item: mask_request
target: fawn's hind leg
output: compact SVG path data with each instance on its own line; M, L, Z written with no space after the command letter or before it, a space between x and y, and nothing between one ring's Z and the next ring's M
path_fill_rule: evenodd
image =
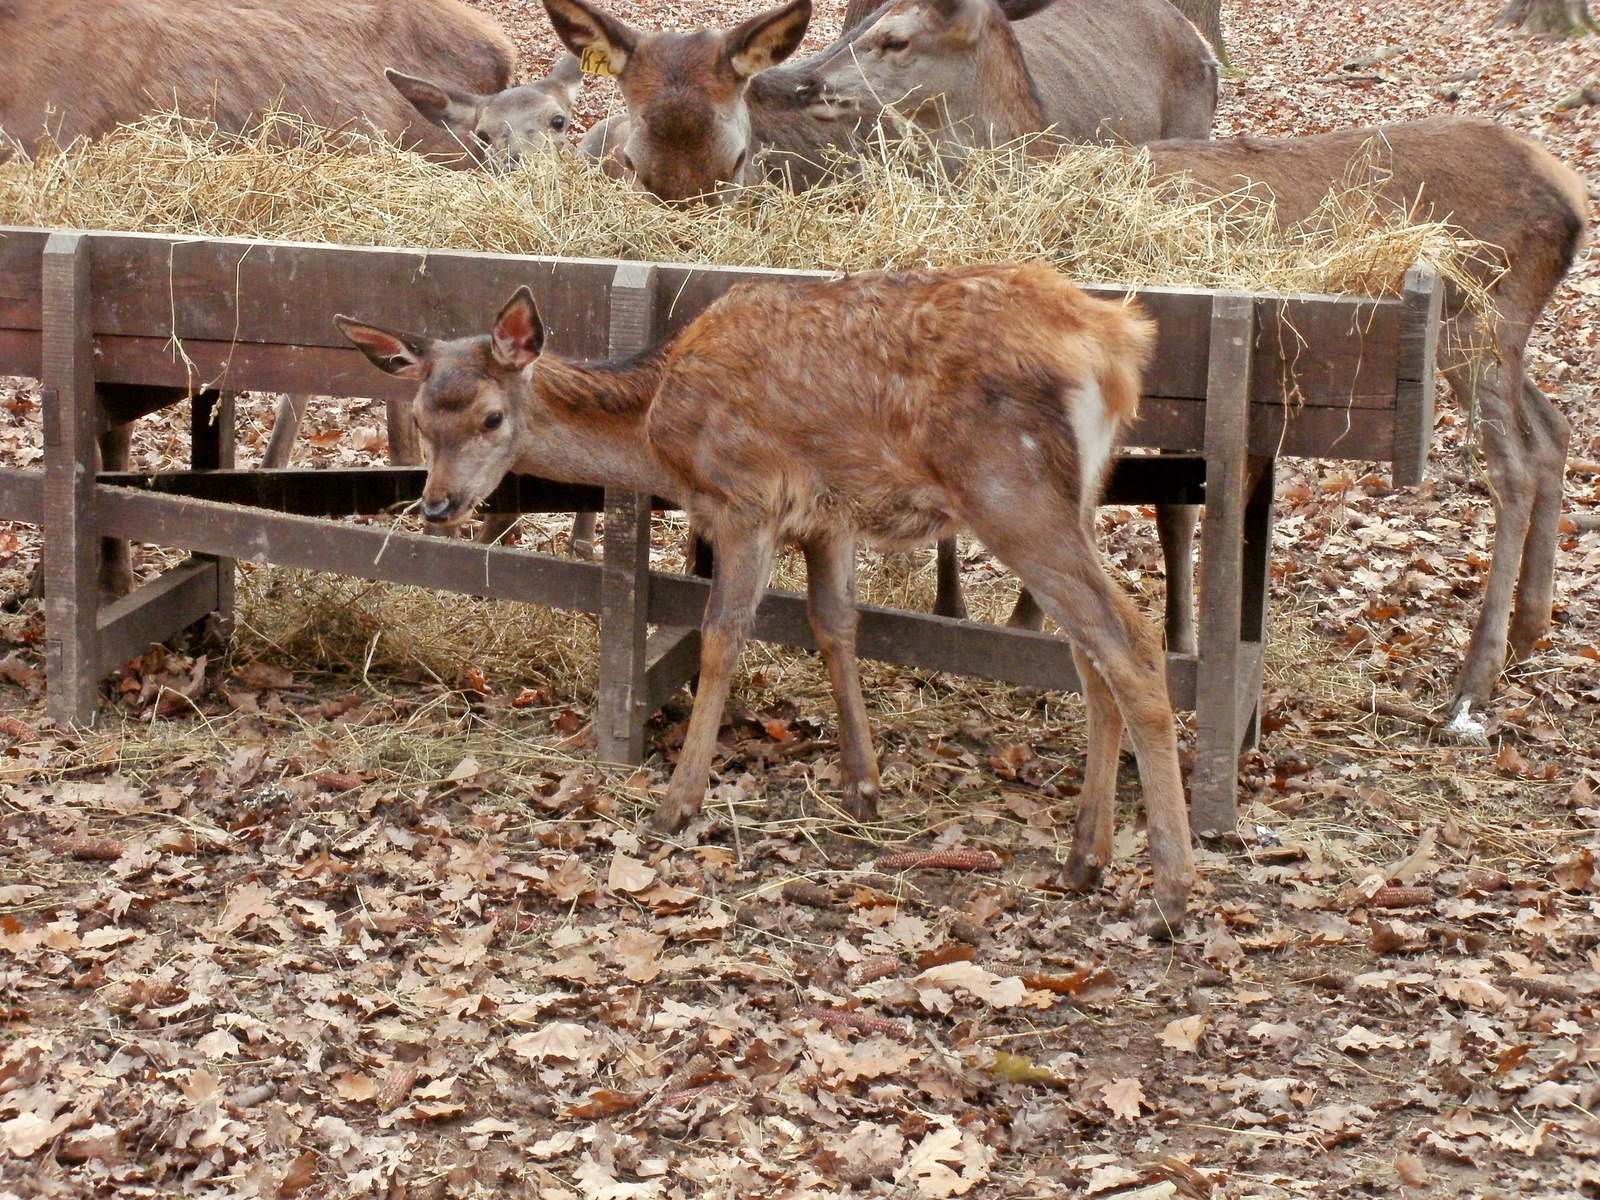
M761 528L716 537L717 567L703 619L699 684L684 745L665 798L652 822L659 830L674 832L700 811L717 745L717 738L730 685L731 674L750 629L771 569L775 546L771 532Z
M1114 696L1089 655L1074 646L1074 659L1082 684L1087 716L1085 773L1073 843L1065 871L1066 885L1079 892L1092 890L1099 885L1103 871L1111 861L1115 820L1115 802L1123 720Z
M1010 492L993 499L980 493L963 498L963 514L976 535L1022 579L1046 612L1062 628L1111 693L1126 725L1138 760L1154 867L1154 903L1141 920L1152 933L1168 932L1181 924L1194 877L1193 853L1178 761L1174 720L1166 685L1164 655L1154 630L1106 574L1083 518L1065 499L1033 494L1030 513L1018 514ZM1091 764L1096 767L1093 802L1104 807L1114 790L1116 760L1099 741L1103 718L1091 732ZM1074 847L1074 859L1090 860L1100 850L1099 846ZM1094 817L1088 830L1098 836L1102 818ZM1059 531L1055 537L1040 536L1039 530ZM1086 691L1096 686L1086 679Z
M803 544L808 574L808 616L828 673L839 716L840 763L844 786L844 806L851 816L861 820L876 819L880 778L859 678L856 654L857 613L854 604L854 569L855 545L851 538Z

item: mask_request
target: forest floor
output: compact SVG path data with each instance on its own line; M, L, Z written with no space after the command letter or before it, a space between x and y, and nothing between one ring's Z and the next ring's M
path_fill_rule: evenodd
M1183 936L1152 943L1128 919L1150 874L1130 764L1115 862L1100 893L1076 897L1059 886L1081 774L1082 710L1076 698L865 664L864 675L885 768L885 820L863 831L839 817L827 681L810 657L752 645L737 682L712 804L684 837L664 841L643 824L681 737L687 694L650 728L656 755L637 773L595 767L588 731L596 638L589 618L265 568L242 571L235 638L182 645L125 669L94 732L58 731L42 718L40 605L24 595L38 542L25 526L0 531L0 1196L540 1196L548 1200L835 1196L1556 1196L1600 1194L1600 741L1600 534L1566 523L1551 636L1496 692L1487 747L1454 744L1433 730L1469 634L1495 529L1460 410L1445 398L1427 483L1396 492L1374 464L1289 462L1280 476L1264 738L1243 764L1241 837L1199 849L1203 886ZM1217 133L1284 135L1448 112L1480 112L1531 134L1600 183L1600 107L1560 105L1600 76L1600 39L1548 43L1490 31L1491 1L1242 0L1224 6L1232 58ZM1600 507L1599 262L1580 261L1535 333L1532 369L1574 422L1568 510ZM348 464L382 459L382 406L350 401L312 412L301 460ZM1162 576L1148 512L1105 509L1100 528L1118 575L1155 610ZM26 466L40 455L36 389L0 380L0 463ZM933 579L926 556L870 560L862 570L875 599L925 606ZM614 3L638 24L731 24L760 3ZM536 2L484 0L521 40L530 76L557 51ZM143 421L135 457L147 470L182 463L186 413ZM966 574L980 617L1002 614L1012 586L976 546ZM264 446L273 398L252 396L240 406L241 466ZM965 851L970 872L875 863L907 848ZM566 529L553 519L525 525L522 545L564 549ZM843 4L821 3L809 47L833 36ZM672 563L675 527L663 520L657 561Z

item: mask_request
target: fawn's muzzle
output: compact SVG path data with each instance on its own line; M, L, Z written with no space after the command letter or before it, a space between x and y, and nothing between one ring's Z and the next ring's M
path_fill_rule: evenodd
M431 498L424 497L420 503L420 512L426 521L438 523L447 520L454 505L452 497L447 494L443 497Z

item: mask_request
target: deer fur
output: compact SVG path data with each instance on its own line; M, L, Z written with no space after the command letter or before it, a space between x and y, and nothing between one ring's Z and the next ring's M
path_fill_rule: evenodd
M810 0L794 0L726 32L641 33L587 0L544 0L556 32L573 53L601 54L617 77L628 111L593 129L582 145L585 154L668 202L728 198L731 185L754 182L763 170L805 187L825 177L830 148L849 148L853 126L839 107L814 106L800 88L820 71L848 64L857 53L875 53L890 25L911 40L896 59L911 57L924 66L951 59L949 43L972 34L971 24L1030 17L1018 27L1037 71L1038 92L1064 135L1090 140L1206 136L1215 109L1218 68L1205 42L1165 0L927 0L933 7L955 15L935 29L928 19L912 31L913 5L893 3L803 63L779 66L798 47L810 16ZM904 92L889 87L889 100L900 100Z
M1469 738L1483 733L1472 710L1487 700L1508 657L1523 658L1548 627L1569 423L1523 368L1528 336L1584 241L1590 210L1585 182L1530 138L1481 118L1448 116L1290 139L1241 138L1222 141L1163 141L1148 148L1161 175L1185 176L1203 191L1226 194L1253 185L1275 202L1279 219L1289 225L1309 217L1332 188L1349 185L1364 171L1379 185L1380 204L1449 222L1489 248L1496 261L1486 272L1497 315L1488 330L1476 330L1459 294L1447 294L1439 365L1464 403L1477 408L1496 517L1494 552L1482 606L1450 706L1451 728ZM1169 512L1162 539L1168 552L1169 626L1174 595L1192 595L1192 522ZM857 112L868 110L882 92L868 58L852 78L832 77L833 105L846 88ZM989 26L990 58L1008 63L1013 85L1028 72L1028 61L1006 23ZM947 98L937 109L938 135L953 143L977 125L976 116ZM1041 103L1008 131L1019 134L1046 130L1050 119ZM1489 342L1492 361L1476 364L1450 347ZM1037 154L1071 152L1060 143L1045 139L1033 145ZM1027 624L1037 620L1025 597L1013 622Z
M567 151L572 109L583 81L576 56L562 55L549 74L533 82L490 94L480 94L444 83L408 75L389 67L384 72L389 81L422 115L467 149L476 164L498 170L513 170L526 155Z
M1161 139L1209 137L1217 101L1220 67L1193 25L1165 0L891 0L866 18L861 27L809 60L797 96L816 116L873 116L887 104L933 133L962 145L1005 143L1036 129L1040 114L1059 136L1074 142L1144 143ZM867 82L875 97L864 105L857 98ZM1019 55L1029 69L1018 73L1012 55ZM957 115L954 130L942 107ZM991 25L1005 29L1006 37L995 37Z
M967 527L1027 582L1072 640L1090 714L1083 804L1067 876L1077 887L1091 887L1110 858L1118 752L1125 720L1139 761L1155 868L1153 928L1179 924L1195 874L1159 638L1106 573L1091 536L1094 508L1119 426L1134 415L1154 327L1133 309L1088 298L1047 266L1015 264L904 274L864 273L829 282L737 284L670 343L636 358L590 367L542 356L543 332L530 292L521 289L502 312L491 335L443 342L337 319L345 334L382 370L420 382L415 414L431 460L421 508L431 522L459 524L511 469L668 495L682 504L716 549L716 572L704 619L700 683L682 755L655 823L674 831L702 807L731 676L780 545L797 541L808 560L808 612L838 704L845 806L859 820L875 817L880 783L855 661L854 554L858 539L903 548Z
M461 148L441 130L419 119L416 112L382 77L386 67L433 76L451 86L479 93L498 93L509 85L517 59L515 47L490 17L454 0L344 0L337 4L290 0L267 4L228 0L7 0L0 13L0 128L26 148L48 132L60 141L99 136L153 111L176 108L190 115L212 117L224 131L242 132L275 107L327 127L369 124L425 152L459 158Z

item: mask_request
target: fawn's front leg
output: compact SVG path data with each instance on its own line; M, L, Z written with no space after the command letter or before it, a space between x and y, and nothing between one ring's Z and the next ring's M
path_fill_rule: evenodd
M770 573L775 546L771 532L761 528L732 535L718 533L715 543L717 565L702 626L702 647L699 684L684 745L665 798L652 821L663 832L674 832L700 811L717 745L717 739L733 669L748 634Z

